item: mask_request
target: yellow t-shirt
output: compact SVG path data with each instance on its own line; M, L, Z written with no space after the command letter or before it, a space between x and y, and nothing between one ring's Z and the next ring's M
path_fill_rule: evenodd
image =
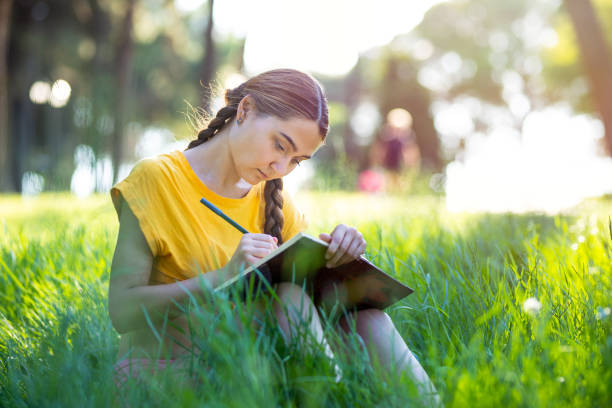
M224 266L231 258L242 236L240 232L201 203L200 199L204 197L249 231L262 234L265 216L264 182L254 185L245 197L235 199L221 196L209 189L198 177L181 151L177 151L141 160L136 164L129 175L111 189L111 198L119 217L121 199L125 199L136 218L154 257L149 284L171 283L196 276L198 272L204 273ZM285 241L297 233L306 229L307 222L304 216L294 205L289 195L283 190L283 209L284 221L282 236Z

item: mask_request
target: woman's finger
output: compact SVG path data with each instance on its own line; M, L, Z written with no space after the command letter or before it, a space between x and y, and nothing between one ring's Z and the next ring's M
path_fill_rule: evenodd
M261 259L251 255L248 255L245 257L246 261L251 265L255 264Z
M359 258L358 257L362 254L361 249L363 241L363 240L357 237L352 241L351 245L347 251L347 255L348 255L353 259Z
M252 246L245 250L246 253L257 257L262 258L266 256L273 251L272 248L252 247Z
M351 243L350 247L342 257L336 263L336 267L350 262L358 258L360 254L359 253L359 249L361 245L361 240L355 238Z
M337 265L339 260L343 257L346 252L352 238L350 234L345 233L339 243L336 250L326 264L333 266L332 267Z
M277 242L276 238L266 234L245 234L241 241L245 248L249 247L268 248L273 249L277 248Z
M335 227L331 234L331 240L329 244L328 249L326 253L326 257L328 260L334 255L337 250L340 243L344 235L345 229L345 225L340 224Z
M252 242L258 241L265 242L275 242L275 237L272 236L268 234L256 233L249 233L243 235L242 240L246 240Z
M367 245L366 241L364 240L362 243L358 252L359 252L359 256L364 255Z
M277 246L274 242L260 241L253 241L251 245L255 248L260 248L273 250L277 248Z
M326 233L320 233L318 238L328 243L331 241L331 235Z

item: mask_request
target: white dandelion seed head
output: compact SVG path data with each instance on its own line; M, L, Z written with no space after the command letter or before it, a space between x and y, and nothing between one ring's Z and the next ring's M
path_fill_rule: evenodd
M599 320L601 320L608 317L611 313L612 311L610 307L604 307L598 306L596 314L596 318Z
M595 266L591 266L587 268L589 269L588 270L589 274L594 275L596 275L600 273L600 271L599 267Z
M531 298L526 299L523 304L523 308L524 312L528 314L533 316L537 315L540 311L542 306L538 299L534 297L529 297Z

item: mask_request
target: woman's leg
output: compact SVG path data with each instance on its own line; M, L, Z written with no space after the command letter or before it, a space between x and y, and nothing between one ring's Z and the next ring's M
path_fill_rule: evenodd
M333 354L325 338L321 323L315 307L309 296L305 294L301 287L290 283L279 283L276 292L280 302L274 302L274 312L285 338L287 345L298 333L298 329L305 325L316 341L324 347L325 352L328 357L333 358Z
M355 322L349 322L345 316L341 318L339 325L343 332L348 333L351 329L351 324L355 324L356 331L363 341L366 347L371 359L375 359L382 365L390 370L395 370L398 374L406 372L413 378L420 393L425 396L432 398L431 403L439 406L440 400L434 385L423 368L411 352L399 333L388 315L383 311L376 309L368 309L353 313L350 318Z
M313 336L307 336L309 340L314 337L315 341L324 347L325 354L333 361L335 357L324 335L318 313L312 301L309 296L305 294L301 287L290 283L280 283L277 287L277 294L280 302L274 302L274 311L280 327L283 333L287 344L298 334L298 329L306 323L309 333ZM342 372L339 366L334 363L335 381L338 382L342 379ZM312 347L312 345L306 345L306 349Z

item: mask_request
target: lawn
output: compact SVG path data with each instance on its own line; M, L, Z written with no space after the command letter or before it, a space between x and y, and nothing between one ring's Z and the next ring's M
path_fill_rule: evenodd
M357 226L368 242L367 256L416 292L387 310L409 347L425 367L447 407L607 407L612 405L612 224L612 198L588 201L562 215L526 214L448 214L440 196L387 197L342 193L301 193L295 199L310 218L309 233L328 232L339 222ZM226 298L213 299L217 313L192 304L193 315L206 323L193 358L199 385L169 376L155 376L115 394L112 373L119 337L112 327L107 311L108 279L118 226L108 195L79 199L63 194L49 194L33 199L10 196L0 197L0 407L50 406L110 406L114 400L128 401L131 406L230 406L251 407L274 406L419 406L409 378L389 376L355 348L354 352L336 357L344 378L336 383L332 364L318 351L307 352L296 345L284 346L273 326L257 333L236 331ZM250 311L244 307L240 316L248 320Z

